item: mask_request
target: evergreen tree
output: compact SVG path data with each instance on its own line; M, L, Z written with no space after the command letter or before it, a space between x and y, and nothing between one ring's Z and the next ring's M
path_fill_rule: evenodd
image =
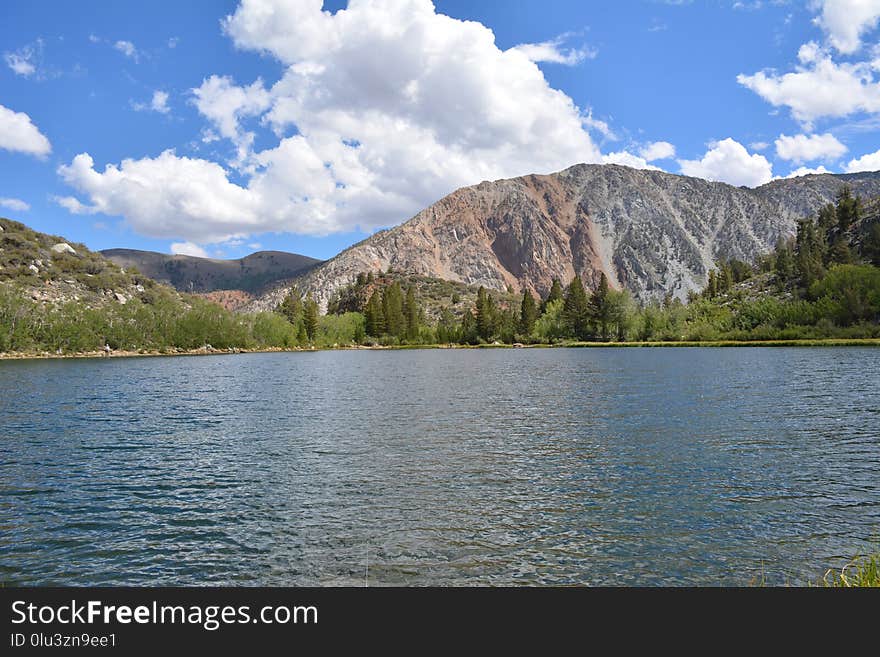
M314 341L317 335L319 310L318 305L310 293L305 302L303 312L303 323L307 337L310 342Z
M405 338L406 322L403 310L403 296L399 283L396 281L385 288L382 297L382 305L385 321L385 331L389 334L400 339Z
M404 302L405 336L408 341L415 341L419 335L419 329L421 322L421 310L415 297L414 286L410 286L407 290L406 298Z
M523 295L520 311L519 326L519 331L525 336L529 336L532 332L538 316L538 309L534 298L529 290L525 288Z
M562 316L567 333L572 337L579 340L586 340L589 336L589 300L579 276L575 276L567 288L563 303Z
M297 343L302 346L308 343L309 341L308 335L305 326L304 322L299 322L297 334Z
M279 305L276 310L286 318L291 325L295 325L302 314L303 309L300 295L296 289L292 289Z
M716 272L714 269L709 271L707 283L706 287L703 294L706 298L711 299L717 296L718 292L718 282Z
M860 198L852 196L852 191L849 185L844 185L839 191L837 195L836 216L837 214L838 230L842 233L847 232L853 224L859 220L860 210Z
M804 219L797 222L796 253L796 268L801 285L807 289L824 274L823 260L822 256L821 245L817 238L816 226L811 219Z
M794 276L795 270L795 259L790 242L780 238L776 244L775 253L774 268L777 278L783 283L788 281Z
M609 287L606 275L602 272L600 282L589 301L589 315L596 328L595 332L602 340L607 340L610 334L611 312L611 308L609 302Z
M476 318L468 309L463 315L459 331L459 342L466 344L476 344L479 340Z
M476 310L476 324L478 337L488 342L494 336L497 322L495 302L493 298L482 285L480 286L477 297Z
M728 292L732 289L734 282L732 270L728 263L723 263L719 271L718 284L719 291L724 293Z
M880 267L880 222L875 222L869 229L865 236L862 247L862 255L869 262L874 265Z
M385 331L385 321L381 298L381 293L378 289L373 291L364 309L366 334L375 337L381 337Z
M541 307L541 315L545 312L548 305L554 301L561 300L564 298L564 293L561 285L559 279L553 279L551 287L547 297L543 301Z

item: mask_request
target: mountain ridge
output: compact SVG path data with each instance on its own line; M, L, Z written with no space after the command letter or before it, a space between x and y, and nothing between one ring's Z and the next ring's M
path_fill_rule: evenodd
M305 270L323 261L294 253L271 250L255 252L241 258L227 260L176 254L172 255L146 250L116 248L99 251L102 255L122 267L135 267L145 275L159 282L170 285L179 291L204 294L227 290L237 290L252 295L257 295L285 281L302 274Z
M615 287L626 287L641 301L671 295L682 299L705 284L707 274L718 258L735 258L750 261L771 249L778 239L792 236L798 219L812 214L832 199L843 183L851 185L855 193L866 197L880 195L880 171L855 174L821 174L776 180L757 188L747 188L659 171L638 170L619 165L578 164L558 172L483 182L456 190L396 227L380 231L248 304L250 310L272 309L293 286L313 295L324 308L337 291L352 282L359 272L395 270L500 290L527 288L544 295L555 277L567 283L576 273L591 287L604 273Z

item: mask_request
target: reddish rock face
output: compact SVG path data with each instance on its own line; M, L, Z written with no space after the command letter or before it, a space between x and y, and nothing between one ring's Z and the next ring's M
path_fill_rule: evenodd
M578 165L558 173L487 182L457 190L398 227L375 234L297 279L295 284L325 305L336 290L352 282L359 272L394 270L502 290L508 287L544 295L556 277L565 285L577 273L589 288L596 285L603 272L612 286L629 289L638 299L657 299L669 293L680 298L704 285L708 271L719 257L733 257L748 261L771 249L779 237L792 234L797 218L813 212L830 200L845 181L863 196L880 196L880 173L845 176L824 175L777 181L753 190L654 171L643 171L615 165ZM252 310L274 307L290 288L286 286L267 294L249 306Z

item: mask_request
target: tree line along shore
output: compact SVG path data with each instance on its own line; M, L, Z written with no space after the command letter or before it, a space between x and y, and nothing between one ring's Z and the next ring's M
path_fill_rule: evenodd
M834 203L822 208L815 217L798 222L796 237L779 241L774 250L750 264L737 260L721 260L709 274L707 286L684 302L670 297L655 303L638 305L626 290L613 290L603 274L590 290L577 276L566 284L557 280L544 297L478 288L474 299L466 299L454 288L447 298L430 298L430 313L408 277L393 271L360 273L352 284L339 292L322 315L314 298L293 289L273 312L234 313L204 299L178 293L144 279L140 293L123 303L88 305L75 301L48 304L28 296L14 280L0 284L0 353L53 356L112 353L131 355L368 347L489 346L686 345L690 346L777 345L874 345L880 337L880 220L866 212L863 202L843 186Z

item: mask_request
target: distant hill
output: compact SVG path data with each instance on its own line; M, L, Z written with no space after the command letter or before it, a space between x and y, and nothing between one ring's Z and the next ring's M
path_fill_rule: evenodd
M322 261L310 257L279 251L261 251L236 260L211 259L182 255L169 255L156 252L128 249L108 249L100 252L103 256L124 268L134 268L156 281L170 285L182 292L207 293L223 290L236 290L256 295L285 281L301 275Z

